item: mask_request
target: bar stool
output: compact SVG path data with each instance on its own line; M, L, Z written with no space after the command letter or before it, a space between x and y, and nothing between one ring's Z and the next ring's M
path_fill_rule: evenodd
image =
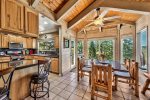
M36 98L41 98L45 96L46 95L48 95L49 98L49 93L50 83L48 79L49 72L50 68L50 65L51 61L49 60L44 60L46 61L39 60L38 63L38 72L33 74L31 78L30 85L30 96L36 100Z
M2 79L3 83L3 87L0 87L0 100L10 100L10 95L9 97L10 91L10 87L12 79L12 78L15 68L11 67L9 67L3 70L0 70L0 79Z

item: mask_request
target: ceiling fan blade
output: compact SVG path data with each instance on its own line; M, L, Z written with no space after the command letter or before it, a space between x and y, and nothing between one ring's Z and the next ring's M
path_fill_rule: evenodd
M93 20L85 20L88 21L95 21Z
M121 16L113 16L111 17L103 18L104 21L109 20L118 19L116 18L121 18Z
M98 18L102 18L107 14L109 10L107 9L105 9L102 13L98 15Z
M88 24L84 27L87 27L95 23L92 22Z

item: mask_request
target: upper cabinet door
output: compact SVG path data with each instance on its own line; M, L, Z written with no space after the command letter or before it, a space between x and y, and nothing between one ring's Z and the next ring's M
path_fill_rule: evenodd
M30 35L34 37L37 37L39 32L39 17L38 13L28 8L25 8L25 30L26 34Z
M17 0L1 0L1 28L12 32L23 33L24 31L24 6L16 1Z

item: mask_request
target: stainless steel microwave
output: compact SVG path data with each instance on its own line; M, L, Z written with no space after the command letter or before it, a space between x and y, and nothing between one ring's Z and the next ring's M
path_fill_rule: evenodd
M19 43L11 42L9 44L9 49L23 49L23 43Z

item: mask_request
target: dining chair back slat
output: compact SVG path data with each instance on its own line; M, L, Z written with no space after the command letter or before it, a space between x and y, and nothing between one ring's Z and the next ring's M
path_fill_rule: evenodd
M110 100L111 100L112 96L112 69L111 65L107 64L108 65L96 65L92 64L92 93L91 91L92 96L91 98L92 100L94 95ZM96 87L104 89L105 92L108 93L108 97L105 97L101 95L96 92L95 91Z

